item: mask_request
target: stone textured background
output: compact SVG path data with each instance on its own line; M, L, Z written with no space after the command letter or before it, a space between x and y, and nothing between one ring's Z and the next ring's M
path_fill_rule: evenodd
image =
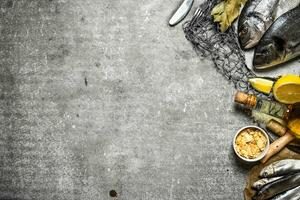
M33 199L54 200L68 199L89 200L117 199L109 196L110 190L116 190L119 200L201 200L216 199L241 200L246 174L249 167L238 163L232 151L231 142L236 129L251 123L245 115L236 111L232 102L234 90L231 84L218 74L209 61L200 59L184 36L181 25L172 28L167 25L167 21L180 2L171 0L128 0L0 0L0 7L0 187L0 199L10 199L29 200ZM201 1L196 0L189 19Z

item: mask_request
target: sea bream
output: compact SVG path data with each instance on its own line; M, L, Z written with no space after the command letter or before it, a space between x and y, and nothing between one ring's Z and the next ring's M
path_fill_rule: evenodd
M248 49L254 47L259 41L268 28L269 28L274 21L276 19L286 12L300 5L300 0L249 0L246 4L241 13L238 24L238 30L240 43L243 49Z
M254 47L258 42L267 29L270 27L274 20L274 12L279 0L248 0L243 9L242 10L238 23L238 31L240 43L243 49L248 49Z
M267 68L283 63L300 56L300 6L297 7L285 13L275 20L275 21L266 32L261 39L255 49L253 61L253 65L255 69L262 69Z
M283 14L289 11L290 10L291 10L300 5L300 0L279 0L279 1L274 12L274 14L275 18L273 19L276 19L282 15Z

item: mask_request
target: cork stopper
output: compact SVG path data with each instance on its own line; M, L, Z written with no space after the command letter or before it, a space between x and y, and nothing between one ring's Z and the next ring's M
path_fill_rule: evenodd
M269 121L266 126L268 129L274 133L279 136L283 136L287 131L287 128L278 122L273 119Z
M256 97L255 95L251 95L241 92L238 91L235 95L234 101L238 103L242 104L248 107L253 108L256 106Z

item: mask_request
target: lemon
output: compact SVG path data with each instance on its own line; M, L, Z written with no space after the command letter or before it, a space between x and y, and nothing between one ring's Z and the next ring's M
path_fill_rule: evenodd
M274 82L268 79L262 78L253 78L249 79L249 81L252 87L258 91L263 92L261 93L269 94L271 92Z
M300 76L296 75L286 75L284 76L283 76L276 81L273 87L273 94L276 100L282 103L289 104L294 104L298 102L300 102Z
M288 124L288 128L293 132L296 138L300 139L300 118L297 118L289 120Z

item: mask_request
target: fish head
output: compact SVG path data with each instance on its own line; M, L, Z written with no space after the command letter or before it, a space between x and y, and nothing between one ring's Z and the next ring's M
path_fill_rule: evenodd
M271 177L273 176L275 172L274 165L275 164L278 162L275 162L263 168L260 173L260 177L266 178Z
M266 39L262 39L259 44L256 48L254 53L253 64L254 68L257 69L262 69L274 66L281 63L284 59L286 55L285 46L285 42L283 39L276 37L271 37L273 38Z
M265 28L265 25L263 21L259 18L254 15L252 16L248 16L240 20L238 26L238 33L241 46L244 49L248 49L253 47L258 43L261 38Z

